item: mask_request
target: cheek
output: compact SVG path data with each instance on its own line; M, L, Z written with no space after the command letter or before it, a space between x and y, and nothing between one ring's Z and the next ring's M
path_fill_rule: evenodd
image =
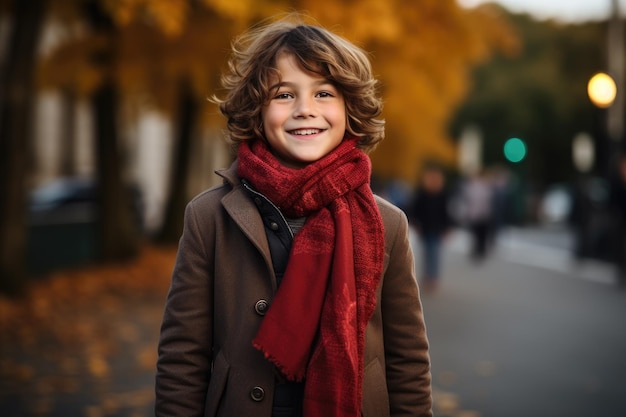
M349 117L347 108L346 107L344 103L340 108L337 109L337 114L336 118L339 123L343 123L346 130L348 129L349 125Z
M343 124L343 130L347 131L351 130L350 127L350 121L347 112L344 111L338 118L339 123Z
M262 121L265 129L277 126L281 124L282 117L280 113L276 109L271 107L266 107L262 112Z

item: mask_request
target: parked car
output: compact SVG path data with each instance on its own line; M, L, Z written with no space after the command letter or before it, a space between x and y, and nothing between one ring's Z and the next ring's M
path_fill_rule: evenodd
M98 259L98 204L97 183L91 178L67 177L52 181L32 191L30 195L28 210L27 259L29 273L40 274L61 268L82 265ZM137 187L127 187L131 197L133 211L138 225L142 225L142 212L141 194Z

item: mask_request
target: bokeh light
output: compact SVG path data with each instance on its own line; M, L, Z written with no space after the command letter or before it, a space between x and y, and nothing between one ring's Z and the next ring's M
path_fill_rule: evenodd
M510 138L505 142L503 151L506 159L511 162L517 163L521 161L525 158L526 154L526 147L525 142L518 138Z
M607 73L597 73L589 80L587 88L588 95L593 104L601 108L605 108L610 107L615 99L617 92L616 83Z

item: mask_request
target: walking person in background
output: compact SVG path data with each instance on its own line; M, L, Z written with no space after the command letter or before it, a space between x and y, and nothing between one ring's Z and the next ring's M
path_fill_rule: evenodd
M462 190L462 199L464 220L472 236L472 245L470 254L473 260L478 261L484 260L487 254L490 231L490 227L492 223L493 197L493 191L492 186L485 172L481 170L470 177L465 183Z
M490 171L489 175L492 192L492 198L491 221L489 226L488 241L488 249L493 248L497 242L498 235L502 230L511 220L511 174L508 169L501 165L496 165Z
M413 201L408 210L408 215L420 239L422 250L422 272L421 281L423 291L430 291L436 289L440 278L441 264L441 257L443 242L452 224L448 206L449 202L448 193L445 186L445 177L440 167L433 165L428 165L424 170Z
M225 98L216 100L227 119L227 135L238 154L231 168L218 172L224 183L200 194L189 203L161 328L156 380L156 416L349 417L432 416L431 382L428 345L409 239L407 218L401 210L373 194L370 187L371 162L366 153L384 138L382 105L366 54L348 41L318 26L308 25L293 17L255 28L235 41L228 72L223 79Z

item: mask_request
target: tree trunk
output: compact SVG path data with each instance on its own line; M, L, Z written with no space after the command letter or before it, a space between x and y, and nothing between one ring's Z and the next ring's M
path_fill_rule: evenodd
M133 213L134 204L133 197L123 181L119 146L116 112L117 95L115 86L111 83L104 83L95 94L93 98L93 103L95 114L95 129L99 208L99 251L102 261L123 260L134 256L138 253L140 241L138 220Z
M166 205L163 224L157 236L157 241L164 243L176 243L180 237L183 227L183 216L188 197L186 193L188 188L188 168L190 163L194 129L198 108L198 104L195 99L188 80L183 80L180 84L177 132L174 145L176 150L173 157L168 200Z
M14 0L13 5L13 24L9 42L8 58L0 78L0 293L15 294L24 286L26 275L27 211L27 164L33 160L28 153L32 151L32 116L34 92L34 72L37 48L44 16L44 4L43 0L22 1Z
M117 87L111 75L109 75L93 95L92 102L95 124L96 157L99 206L99 253L102 261L113 261L131 258L138 253L140 241L139 222L133 211L135 201L122 178L122 161L120 157L117 116ZM115 65L116 49L116 29L110 17L102 10L98 1L92 0L84 4L87 18L96 32L109 40L109 44L100 50L91 58L100 65L100 70L106 74L111 74Z
M63 123L61 132L62 136L61 141L61 162L60 167L61 175L68 177L73 177L76 173L76 138L75 123L76 117L75 98L73 94L68 91L62 91L62 123Z

